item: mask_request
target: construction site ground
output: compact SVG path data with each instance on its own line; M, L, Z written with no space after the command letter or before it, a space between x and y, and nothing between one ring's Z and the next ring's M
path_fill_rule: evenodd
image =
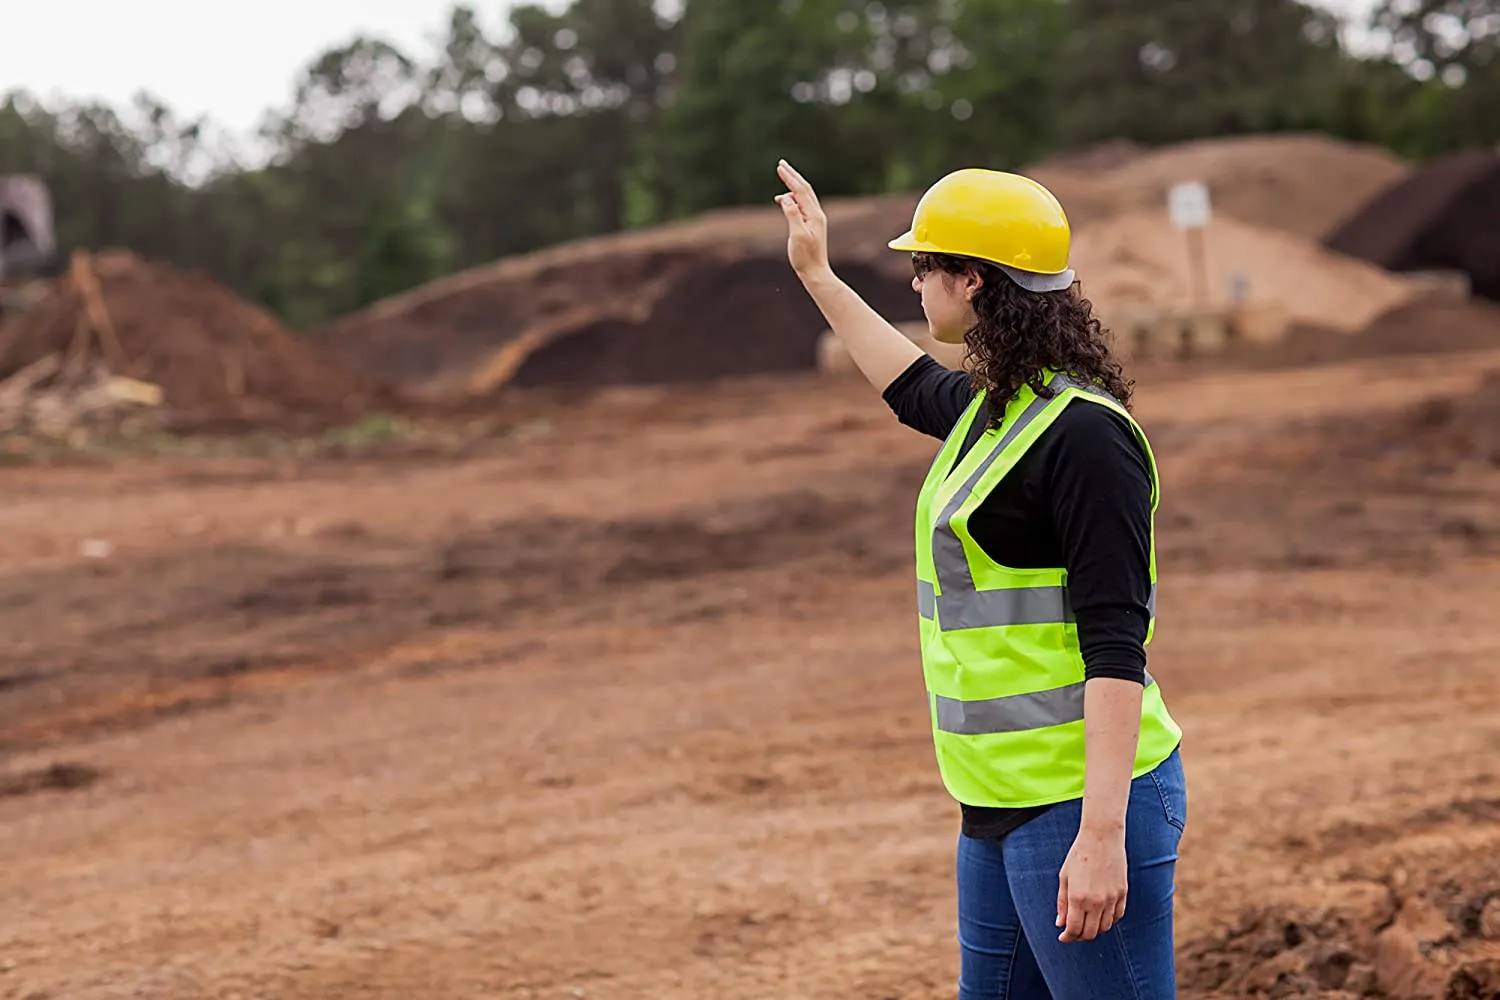
M917 652L910 509L935 443L899 426L863 381L802 376L713 386L614 391L586 405L533 403L511 428L451 454L326 458L123 458L100 466L9 467L0 519L0 844L0 998L103 998L951 998L957 973L952 867L958 817L935 772ZM1140 368L1138 407L1164 469L1159 620L1150 662L1184 731L1191 807L1178 878L1179 973L1185 996L1493 997L1500 987L1500 453L1465 425L1466 400L1500 364L1496 351L1349 360L1287 370Z

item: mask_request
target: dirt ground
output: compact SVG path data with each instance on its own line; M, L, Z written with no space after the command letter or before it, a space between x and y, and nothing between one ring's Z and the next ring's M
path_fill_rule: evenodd
M0 515L0 998L936 998L953 996L957 967L951 870L957 816L935 773L916 652L909 513L934 443L899 426L862 381L798 377L717 388L616 390L588 405L538 411L461 455L320 461L246 458L129 460L98 468L7 469ZM1185 996L1500 996L1500 469L1500 452L1421 433L1472 411L1453 404L1500 366L1492 351L1367 359L1292 370L1141 371L1137 408L1164 466L1159 621L1151 665L1184 729L1191 806L1179 877L1179 972Z

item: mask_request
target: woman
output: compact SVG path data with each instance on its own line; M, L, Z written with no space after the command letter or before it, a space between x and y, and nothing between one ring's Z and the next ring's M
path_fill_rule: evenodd
M1044 187L1017 174L965 169L942 178L919 200L911 230L888 245L912 253L917 291L935 341L965 345L966 372L948 371L883 319L834 274L827 258L827 219L810 185L785 160L778 164L791 265L854 361L903 423L944 442L916 501L920 641L940 774L963 814L956 858L961 999L1174 997L1173 912L1174 863L1186 816L1186 790L1178 746L1181 735L1145 665L1155 608L1154 516L1159 481L1149 442L1128 411L1132 391L1069 267L1070 231L1062 207Z

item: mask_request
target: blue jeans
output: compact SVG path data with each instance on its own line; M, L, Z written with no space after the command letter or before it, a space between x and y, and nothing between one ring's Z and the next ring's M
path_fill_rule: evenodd
M961 953L959 1000L1155 1000L1176 997L1173 926L1174 873L1179 841L1186 821L1186 785L1179 752L1175 752L1153 771L1133 780L1128 801L1125 838L1128 869L1126 913L1110 930L1086 942L1060 943L1055 924L1060 871L1079 829L1082 800L1060 803L1006 835L1000 842L960 837L957 855L958 924Z

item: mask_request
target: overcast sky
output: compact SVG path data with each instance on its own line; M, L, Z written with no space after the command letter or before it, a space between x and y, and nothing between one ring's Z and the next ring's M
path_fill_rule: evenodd
M121 106L139 89L149 90L186 118L205 114L230 131L242 134L253 128L266 109L288 103L296 74L314 55L361 32L382 37L413 55L424 55L442 34L453 0L260 0L253 4L226 4L212 0L2 0L4 27L0 34L0 93L23 87L41 97L100 98ZM505 0L478 0L487 27L499 24L504 16ZM1342 9L1363 7L1369 0L1322 0L1326 6Z
M426 54L443 34L453 0L259 0L252 4L226 4L212 0L0 0L3 22L0 45L0 93L23 87L41 97L100 98L121 106L138 90L147 89L184 117L207 114L224 127L239 133L254 128L264 110L289 103L296 74L314 55L359 33L377 35L413 55ZM489 0L475 4L489 27L502 21L505 3Z

